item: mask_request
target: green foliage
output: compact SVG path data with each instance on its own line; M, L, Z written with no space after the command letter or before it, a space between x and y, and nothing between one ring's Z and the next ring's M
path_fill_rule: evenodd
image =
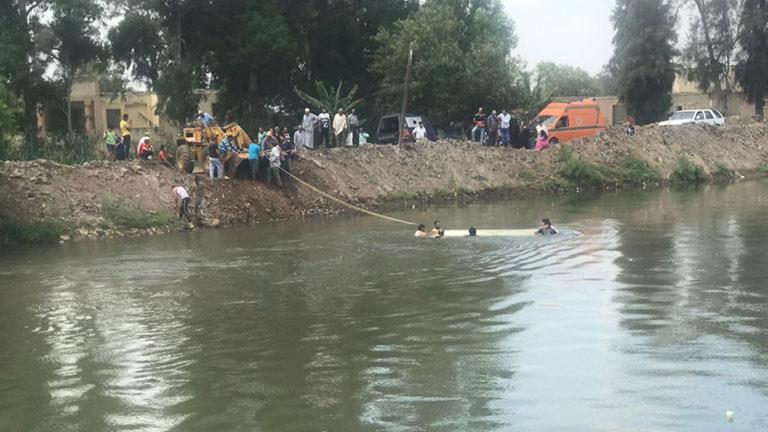
M328 88L324 83L317 81L315 84L317 97L301 91L295 87L296 94L304 101L317 109L325 109L332 114L341 108L346 114L361 104L364 99L354 99L359 87L353 86L346 94L342 96L342 87L343 83L340 81L335 91Z
M112 225L119 228L135 229L161 228L178 225L180 222L171 213L165 212L154 213L148 212L138 206L106 196L100 202L100 215Z
M610 66L616 73L617 85L620 97L639 124L646 124L660 120L665 117L672 103L671 92L675 77L674 67L672 61L676 53L674 47L677 37L675 31L675 21L669 3L664 0L618 0L612 17L616 31L614 39L615 50Z
M469 2L454 0L432 0L426 2L414 15L397 23L392 30L382 29L376 37L380 47L375 54L371 69L382 84L378 103L383 111L399 111L403 90L404 78L410 44L414 41L413 80L410 89L409 111L428 114L436 124L446 124L451 120L464 121L478 106L511 107L514 101L514 76L517 66L510 53L516 44L512 22L507 19L499 0L480 0Z
M768 3L764 0L744 0L741 18L741 25L742 29L739 41L742 53L742 57L736 69L737 79L745 91L750 102L755 103L755 113L758 118L764 118L765 99L768 95L768 44Z
M600 186L620 184L637 187L643 187L647 185L662 182L662 176L659 170L646 161L631 155L627 156L617 167L603 166L577 159L570 147L562 147L558 158L560 165L558 173L562 178L574 185L589 188L595 188Z
M180 126L182 126L194 117L197 112L201 95L194 92L200 86L198 85L199 79L196 74L191 65L183 63L168 65L164 72L156 82L156 89L158 93L158 111L166 116Z
M118 64L122 64L126 69L130 68L134 77L138 80L143 82L151 87L159 77L164 51L164 45L159 20L139 11L129 11L118 25L109 30L108 37L111 44L113 58Z
M686 43L681 53L680 60L689 79L697 83L700 90L711 93L721 110L727 110L727 96L732 90L732 63L737 45L737 33L739 4L738 0L694 0L696 13L692 15L691 25Z
M515 105L522 113L523 121L526 122L533 120L552 100L553 94L546 91L541 83L541 77L533 78L532 74L526 71L521 71L515 81L515 90L517 102Z
M687 155L682 155L678 158L678 162L672 174L673 179L681 183L696 184L704 182L706 179L706 174L703 167L691 161Z
M97 20L101 17L102 7L96 0L52 0L53 21L50 26L50 55L57 61L59 66L56 70L56 78L62 83L64 92L62 98L66 105L65 112L67 120L67 132L73 132L71 105L69 105L72 85L80 71L88 65L104 58L106 52L98 38Z
M22 158L26 160L41 159L47 159L59 163L73 165L95 160L98 157L97 142L101 143L96 137L92 137L84 134L64 134L62 135L56 135L43 139L35 138L27 140L22 147Z
M600 166L572 157L561 162L558 172L560 176L575 185L581 187L594 188L605 184L609 182L609 177L605 175L605 170Z
M730 180L735 178L735 172L722 162L716 162L715 166L715 170L713 174L716 179L726 180Z
M596 81L589 73L579 68L566 65L557 64L552 62L542 62L537 65L535 71L539 84L542 88L544 93L551 94L552 96L569 97L579 96L586 97L598 95L599 91Z
M661 182L663 177L660 171L644 160L631 155L626 158L616 170L617 177L622 183L638 186Z
M13 152L12 146L14 138L18 132L18 119L23 111L23 102L12 93L6 84L5 80L0 77L0 160L10 159Z
M63 223L56 221L38 221L36 222L22 221L4 217L0 217L0 245L14 245L37 244L57 242L62 234L66 234L66 227Z
M764 163L760 163L757 168L757 171L764 174L768 174L768 163L762 162Z

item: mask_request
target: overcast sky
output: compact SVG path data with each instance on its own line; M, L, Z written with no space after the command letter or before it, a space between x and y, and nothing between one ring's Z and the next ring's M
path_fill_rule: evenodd
M525 60L530 69L543 60L580 67L592 74L599 73L612 55L613 26L609 19L616 0L503 0L508 16L514 20L519 41L515 53Z

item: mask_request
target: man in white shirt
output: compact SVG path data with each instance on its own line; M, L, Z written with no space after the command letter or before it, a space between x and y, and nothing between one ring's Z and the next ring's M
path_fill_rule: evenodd
M506 147L510 144L510 130L511 114L509 114L507 110L504 110L501 115L499 115L500 126L502 145Z
M188 207L190 200L189 194L185 187L181 186L177 186L172 188L172 190L175 196L176 203L179 208L179 220L185 219L188 224L192 222L189 215Z
M320 137L316 148L320 148L324 143L326 148L331 148L330 132L331 126L331 120L330 115L324 107L321 113L317 117L319 121L320 127Z
M281 150L279 145L274 145L269 151L268 156L270 167L267 181L271 182L273 178L274 178L279 187L282 187L283 185L280 173L281 163Z
M418 126L414 129L413 134L416 141L423 141L427 139L427 131L422 122L420 122Z
M333 127L336 143L337 146L341 147L346 146L347 128L347 118L342 109L339 109L337 113L334 117L333 123Z
M293 137L294 145L296 154L300 153L303 149L305 145L305 136L304 129L301 124L295 131Z
M312 113L309 108L306 108L302 121L302 128L304 136L303 143L304 146L310 149L314 149L314 133L316 124L318 121L318 116Z

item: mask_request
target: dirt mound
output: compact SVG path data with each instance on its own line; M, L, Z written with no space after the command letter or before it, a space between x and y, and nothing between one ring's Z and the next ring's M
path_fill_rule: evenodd
M528 150L481 147L475 143L460 141L442 141L400 146L365 145L359 148L341 148L317 151L304 151L293 164L293 173L321 189L348 202L370 207L395 200L424 196L440 198L491 191L523 193L562 183L559 172L564 149L571 149L572 157L600 166L618 166L630 156L647 161L667 179L671 176L682 154L711 174L724 166L741 174L747 174L768 166L768 128L763 124L734 121L723 127L698 126L666 127L651 126L638 129L634 137L625 137L622 127L614 127L594 138L575 141L541 153ZM26 162L6 162L0 165L0 216L25 220L41 220L61 218L78 226L99 226L105 200L129 203L151 214L174 212L171 187L185 184L197 203L203 205L207 218L225 225L258 223L264 221L337 213L344 209L290 180L283 189L260 182L232 180L212 181L203 176L184 175L153 162L96 162L75 166L66 166L43 160Z

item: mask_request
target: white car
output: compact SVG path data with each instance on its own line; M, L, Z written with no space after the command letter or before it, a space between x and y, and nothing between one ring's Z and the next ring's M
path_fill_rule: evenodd
M720 125L725 125L725 118L719 110L715 109L700 109L698 110L683 110L675 112L668 120L659 123L660 126L673 126L687 124L697 124Z

